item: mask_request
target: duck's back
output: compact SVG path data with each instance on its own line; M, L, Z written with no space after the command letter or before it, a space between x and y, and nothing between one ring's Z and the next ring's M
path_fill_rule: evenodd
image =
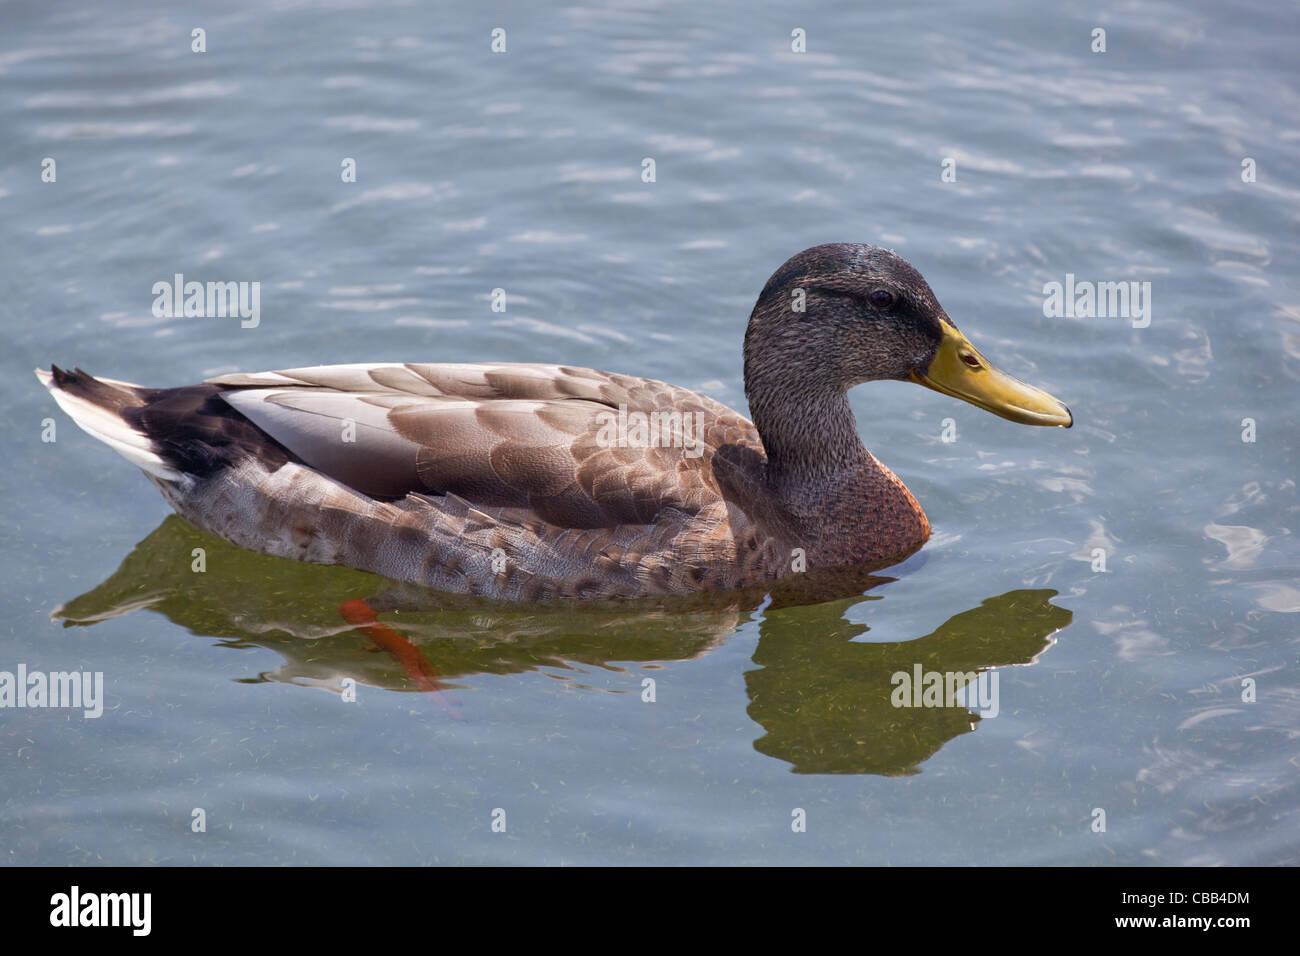
M592 528L651 522L667 507L694 514L719 495L710 460L719 447L739 443L760 447L753 425L729 408L694 392L661 382L571 367L524 364L404 364L332 366L225 376L210 380L223 400L314 469L370 497L393 500L409 493L457 495L480 507L530 508L541 518L562 528Z

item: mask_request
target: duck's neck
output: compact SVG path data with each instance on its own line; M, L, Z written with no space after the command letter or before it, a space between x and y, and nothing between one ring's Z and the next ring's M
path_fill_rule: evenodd
M834 387L790 382L764 382L761 377L759 381L746 383L751 413L763 442L768 461L767 473L769 485L784 499L796 500L825 493L874 462L858 437L857 426L845 392Z
M751 413L767 454L766 478L769 490L794 522L794 544L806 549L809 562L827 566L891 562L917 550L929 536L929 524L918 503L902 483L863 446L845 392L836 389L812 386L793 391L760 375L746 381Z

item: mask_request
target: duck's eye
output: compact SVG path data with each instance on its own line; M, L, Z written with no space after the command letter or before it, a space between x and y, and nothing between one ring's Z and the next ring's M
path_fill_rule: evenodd
M893 293L886 289L878 289L871 292L868 298L872 305L878 308L888 308L893 305L895 301L895 297Z
M974 354L965 352L959 354L960 359L969 367L973 369L978 369L982 367L980 360Z

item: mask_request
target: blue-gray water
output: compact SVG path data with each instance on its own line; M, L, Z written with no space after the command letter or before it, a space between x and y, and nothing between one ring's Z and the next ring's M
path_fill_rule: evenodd
M926 863L1243 864L1299 861L1296 420L1300 349L1300 120L1295 6L1268 2L1113 5L822 3L817 13L743 4L632 3L539 10L530 5L239 2L178 11L175 4L11 3L0 8L0 326L3 330L3 669L103 671L107 703L99 720L62 710L0 709L0 859L10 863ZM996 363L1068 402L1073 430L1023 428L910 384L870 383L851 393L865 444L908 483L936 529L930 545L861 597L813 606L638 609L453 607L383 614L450 689L424 694L407 665L340 619L339 603L383 589L367 574L266 559L200 536L174 517L137 470L63 417L29 370L53 362L148 385L184 385L224 371L377 360L562 362L669 379L744 409L739 341L765 278L792 253L826 240L887 244L918 266L959 326ZM889 676L913 667L997 673L1000 712L977 722L966 709L893 709ZM260 325L227 318L154 318L152 285L174 276L262 283ZM1151 318L1045 318L1043 286L1075 280L1151 282ZM190 571L192 548L206 548L207 572ZM490 310L494 288L508 290L507 312ZM506 53L490 51L494 27L506 29ZM355 704L337 693L346 677L358 681ZM356 160L357 183L340 181L344 158ZM206 30L206 53L191 52L193 28ZM1091 52L1093 28L1106 29L1106 52Z

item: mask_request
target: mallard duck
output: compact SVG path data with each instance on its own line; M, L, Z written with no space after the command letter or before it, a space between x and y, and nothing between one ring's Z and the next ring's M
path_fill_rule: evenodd
M658 381L578 367L511 363L363 363L224 375L190 387L150 388L53 367L36 373L75 423L140 467L178 513L197 527L255 551L313 562L344 565L445 591L512 599L627 597L744 588L809 570L894 564L922 547L931 532L925 513L902 482L862 446L846 394L855 384L884 379L916 382L1021 424L1071 426L1073 417L1064 403L995 369L958 330L918 271L893 252L865 244L826 244L798 253L773 274L759 296L744 337L744 382L752 420L702 394Z

